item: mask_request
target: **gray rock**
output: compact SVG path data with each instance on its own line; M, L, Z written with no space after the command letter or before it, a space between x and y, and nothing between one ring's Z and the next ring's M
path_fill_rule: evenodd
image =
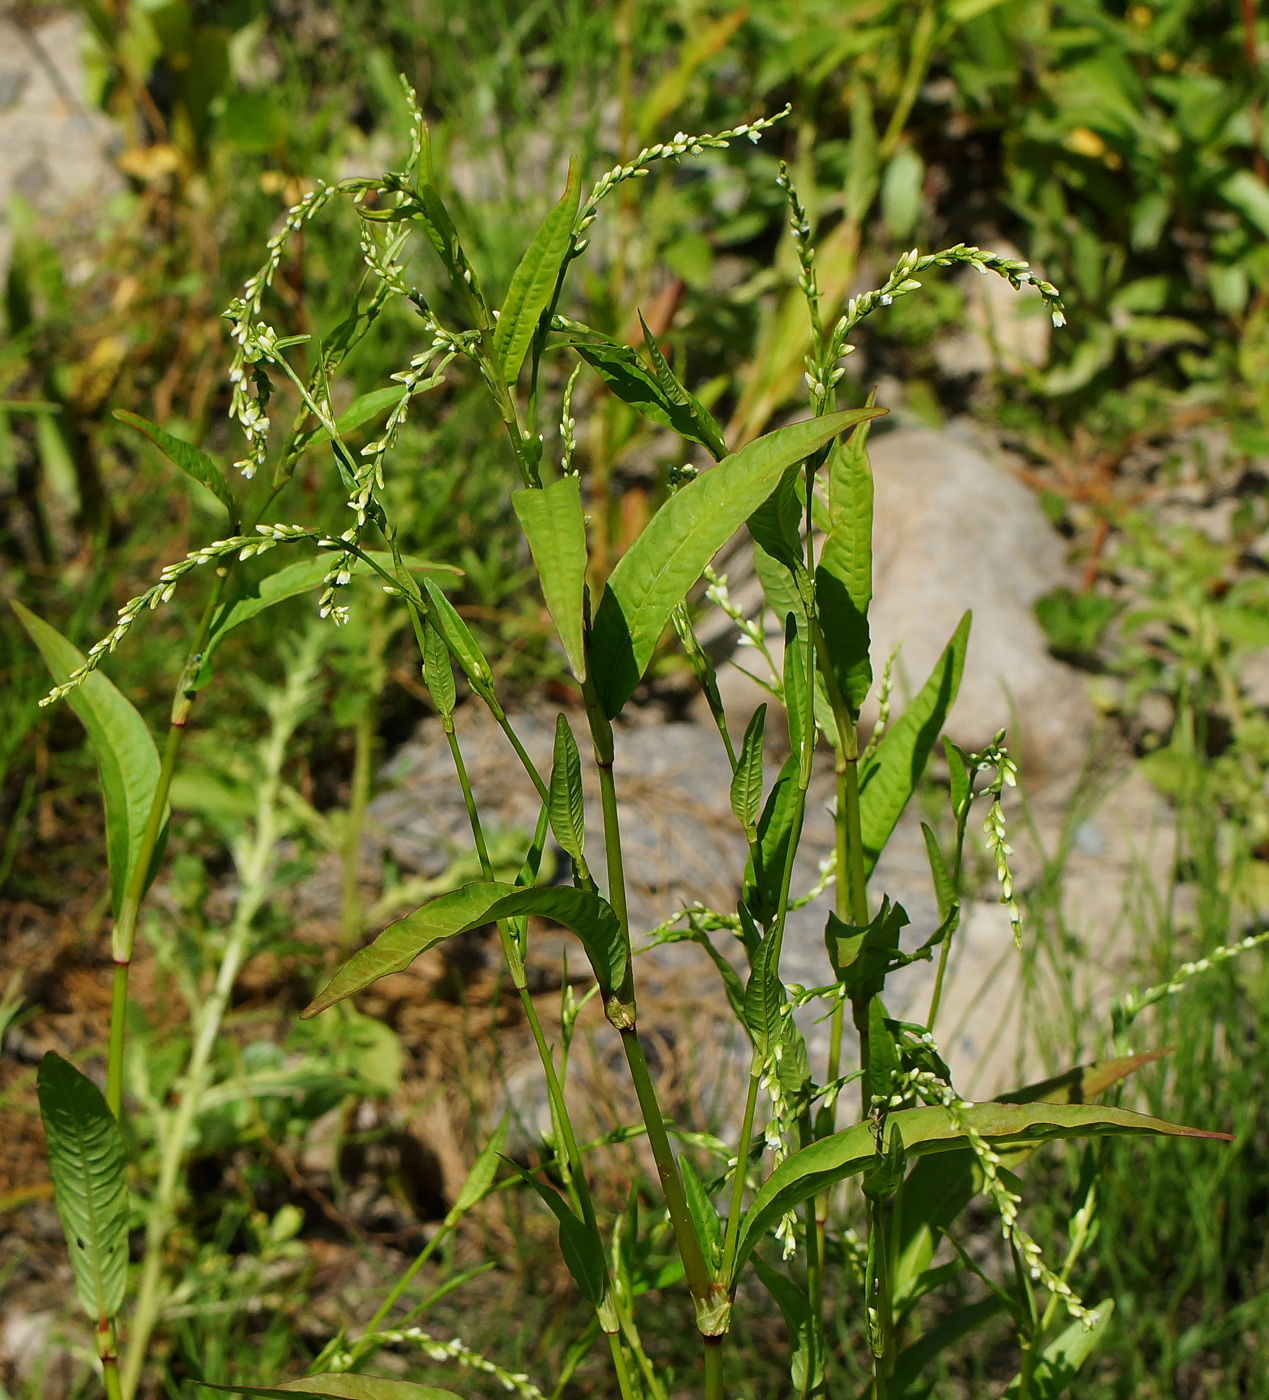
M80 51L85 24L77 15L63 14L28 29L10 20L0 20L0 278L7 269L13 242L8 213L12 194L16 193L45 215L93 217L99 215L101 200L122 187L122 181L108 155L118 135L103 113L87 109L82 100L84 80Z

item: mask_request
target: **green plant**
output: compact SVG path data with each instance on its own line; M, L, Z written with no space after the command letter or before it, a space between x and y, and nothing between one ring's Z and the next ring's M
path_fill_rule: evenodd
M933 1035L946 959L960 920L963 848L974 802L986 798L986 841L1017 930L1001 796L1014 771L1001 739L974 755L944 740L955 836L948 851L925 829L939 922L911 952L899 946L906 913L867 882L930 758L962 677L969 615L908 707L860 745L859 711L872 686L867 619L872 587L868 426L882 408L835 409L850 334L868 315L919 289L923 271L962 264L1036 290L1061 325L1059 293L1020 262L962 245L903 257L880 289L849 300L837 321L825 325L806 216L787 171L781 170L811 334L805 365L812 416L727 452L723 433L643 326L645 357L562 312L567 271L584 254L601 202L658 162L761 136L773 119L650 146L602 177L583 200L577 164L494 308L439 190L428 129L415 109L407 169L317 188L295 206L229 314L235 345L232 412L247 441L238 468L263 480L244 498L212 458L134 415L131 421L223 503L229 533L168 566L84 658L34 616L22 614L65 696L78 706L98 750L111 836L115 978L106 1093L80 1112L105 1147L79 1151L59 1114L58 1085L77 1072L49 1060L44 1116L55 1171L86 1195L100 1176L113 1203L83 1246L72 1200L58 1188L69 1240L95 1260L95 1286L80 1293L97 1320L110 1394L135 1396L164 1286L163 1244L175 1213L176 1170L192 1115L209 1103L215 1038L268 888L268 864L282 825L281 760L310 693L320 634L310 629L267 705L272 723L254 778L256 818L234 848L241 886L209 996L191 986L192 1035L174 1104L156 1087L140 1097L156 1120L159 1163L127 1352L117 1372L113 1344L119 1250L124 1166L116 1144L123 1100L129 968L141 904L158 860L182 740L221 639L274 603L318 588L320 618L348 622L354 571L368 571L402 607L418 643L424 681L449 739L482 876L397 919L332 975L303 1015L317 1016L458 933L492 923L543 1067L554 1128L536 1169L513 1169L556 1218L561 1255L606 1342L623 1400L666 1393L641 1335L636 1298L681 1279L690 1293L708 1400L724 1395L733 1295L750 1266L788 1323L792 1385L806 1397L829 1387L824 1281L829 1252L858 1274L858 1302L876 1396L918 1394L939 1352L997 1314L1014 1324L1022 1356L1013 1394L1060 1395L1107 1326L1112 1302L1086 1308L1069 1283L1097 1209L1091 1180L1075 1201L1068 1254L1056 1269L1020 1221L1016 1170L1042 1141L1077 1137L1214 1135L1089 1101L1142 1063L1132 1056L1083 1067L993 1103L968 1103L955 1091ZM650 942L690 937L709 952L752 1053L736 1156L699 1169L674 1147L641 1040L614 768L619 756L618 717L634 696L672 622L704 690L733 770L732 807L750 850L735 911L693 908L650 934ZM493 666L437 582L441 569L403 554L386 474L412 402L466 366L484 383L521 484L509 497L584 710L602 797L602 857L588 853L578 741L561 713L550 773L536 769L499 699ZM635 1223L605 1238L563 1088L578 1007L565 999L554 1049L527 988L528 916L549 918L578 936L627 1066L664 1199L678 1264L653 1275ZM664 500L603 581L588 577L587 530L571 403L578 365L587 365L622 403L710 453L715 466L673 468ZM712 670L693 634L686 596L729 536L748 525L769 604L785 622L785 654L769 679L791 752L771 785L764 772L765 704L738 737L730 733ZM262 310L288 239L341 196L351 197L362 221L365 285L302 373L286 354L309 337L277 335ZM133 710L98 670L146 609L163 606L187 574L210 563L215 576L179 682L162 757ZM824 934L834 982L806 990L781 981L780 959L810 781L821 737L836 774L835 905ZM515 878L498 880L454 732L463 719L453 667L506 735L542 805L533 840ZM410 1334L381 1327L438 1235L352 1344L334 1336L306 1379L249 1393L379 1399L430 1392L356 1374L379 1349ZM382 389L335 413L330 382L392 297L413 307L429 343ZM347 528L312 529L267 518L308 452L329 453L348 501ZM938 974L927 1020L913 1025L889 1017L883 998L890 975L937 955ZM1000 1217L1007 1271L993 1278L964 1246L959 1218L980 1190ZM407 277L414 237L440 261L456 326ZM495 1184L504 1127L481 1154L445 1224L448 1229ZM966 1272L986 1285L985 1297L933 1325L923 1300ZM279 545L316 544L319 554L244 585L236 566ZM832 1023L828 1060L817 1078L793 1011L816 1006ZM541 864L548 830L572 861L572 885L547 884ZM545 400L559 390L561 470L545 458ZM269 406L288 382L300 406L289 433L273 434ZM844 1229L844 1184L857 1180L864 1240ZM345 433L387 414L375 438L354 455ZM434 1352L504 1375L457 1341ZM838 1129L842 1092L859 1093L858 1119ZM345 909L348 942L361 931Z

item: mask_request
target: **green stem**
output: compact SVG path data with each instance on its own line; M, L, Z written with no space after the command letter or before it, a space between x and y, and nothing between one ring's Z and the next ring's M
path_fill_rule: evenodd
M112 1324L102 1319L98 1329L98 1350L103 1372L103 1379L107 1400L122 1400L115 1334Z
M269 869L279 835L278 804L281 771L287 744L299 718L303 697L317 663L311 652L295 668L273 717L273 728L265 749L264 778L259 788L255 837L239 862L241 891L212 991L198 1013L196 1036L186 1068L176 1087L177 1105L159 1132L159 1171L146 1222L145 1251L130 1337L121 1375L122 1400L134 1400L149 1341L160 1316L164 1246L177 1210L180 1168L209 1077L212 1057L236 978L250 946L253 920L265 901L269 887Z
M374 1335L403 1294L410 1283L443 1239L453 1227L448 1218L393 1286L366 1327L362 1335L353 1346L349 1356L348 1371L355 1370L359 1361L372 1348Z
M689 1211L685 1192L637 1031L632 1028L621 1031L621 1039L665 1198L675 1239L684 1267L686 1279L698 1311L698 1326L702 1321L701 1310L703 1305L707 1309L718 1301L720 1286L711 1279Z
M724 1383L722 1365L722 1336L707 1336L705 1340L704 1352L705 1358L705 1385L704 1392L705 1400L724 1400Z
M166 812L169 792L195 696L201 656L232 565L219 567L184 664L173 701L170 724L159 773L133 870L128 881L112 934L112 955L114 976L107 1070L107 1105L118 1120L121 1111L128 980L139 910L146 890L149 871Z
M619 1333L607 1333L608 1340L615 1370L618 1378L619 1387L622 1400L634 1400L634 1391Z
M362 917L358 887L362 829L369 796L371 762L375 731L375 717L371 699L367 697L357 717L354 729L354 763L346 831L343 839L340 944L342 954L346 956L351 953L361 933Z

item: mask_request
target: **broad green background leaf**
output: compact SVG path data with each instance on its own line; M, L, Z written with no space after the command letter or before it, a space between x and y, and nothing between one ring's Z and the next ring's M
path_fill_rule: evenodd
M838 689L855 719L871 684L870 637L867 613L872 595L872 564L873 484L867 451L868 422L856 428L846 443L835 446L828 459L829 499L829 525L816 573L816 596L825 646Z
M970 629L970 614L966 612L922 690L913 698L901 718L885 732L874 754L860 773L860 810L866 869L871 871L912 794L958 692Z
M193 479L214 493L229 512L231 519L237 520L237 506L221 468L211 457L200 449L176 437L152 422L127 410L117 409L113 411L115 418L138 430L155 444L166 457Z
M620 985L625 971L625 946L617 916L600 895L569 887L521 888L497 882L475 882L436 899L389 926L347 962L301 1014L308 1019L388 974L404 970L421 952L453 936L509 916L534 914L554 920L573 931L581 940L603 991L607 994Z
M865 1121L796 1152L777 1167L757 1193L740 1228L732 1282L754 1248L783 1215L828 1187L876 1164L877 1144L872 1124ZM1116 1135L1156 1135L1227 1139L1227 1135L1187 1127L1123 1109L1094 1105L1013 1104L987 1103L968 1106L960 1116L994 1147L1022 1147L1053 1139ZM886 1148L891 1134L899 1132L909 1157L957 1148L964 1135L949 1111L941 1107L922 1107L891 1112L885 1121Z
M55 1202L65 1233L79 1298L89 1317L100 1325L113 1318L122 1305L126 1283L129 1215L126 1154L119 1126L99 1089L68 1062L50 1050L40 1062L36 1087L45 1131Z
M564 714L558 714L557 718L552 767L548 798L548 811L551 828L560 847L579 865L584 862L585 816L580 755L572 731Z
M528 488L512 492L512 503L530 547L548 609L555 624L571 668L580 683L586 679L583 621L587 556L585 523L581 504L579 478L570 475L561 477L544 488Z
M235 597L220 604L214 615L204 653L205 662L229 632L274 604L318 588L330 570L334 556L331 552L296 562L241 588ZM457 575L462 571L452 566L406 556L403 562L411 572L442 575ZM395 566L392 554L371 551L368 555L382 568L391 572Z
M443 1389L400 1380L344 1372L319 1374L282 1383L277 1387L233 1386L204 1382L195 1383L202 1388L260 1397L264 1400L293 1400L297 1394L310 1396L317 1400L464 1400L453 1392Z
M1057 1400L1069 1390L1081 1366L1098 1346L1107 1328L1114 1306L1114 1300L1108 1300L1092 1310L1096 1319L1090 1328L1081 1321L1074 1321L1045 1348L1032 1374L1029 1393L1033 1400ZM1015 1400L1022 1395L1021 1376L1013 1378L1002 1394L1002 1400Z
M715 554L774 489L785 470L831 440L839 432L884 410L859 409L785 426L728 457L669 498L624 555L609 578L595 618L589 649L596 681L608 717L616 717L638 684L673 610Z
M558 277L571 243L572 228L579 201L580 185L577 158L571 157L565 192L537 232L515 271L494 331L494 351L508 385L516 381L541 317L553 298Z
M66 698L86 729L98 763L104 806L113 910L117 915L129 878L139 858L142 838L158 783L160 760L152 737L140 714L99 669L91 674ZM86 658L55 629L14 600L12 607L40 651L55 682L61 684ZM166 813L147 878L152 879L165 842L167 819Z

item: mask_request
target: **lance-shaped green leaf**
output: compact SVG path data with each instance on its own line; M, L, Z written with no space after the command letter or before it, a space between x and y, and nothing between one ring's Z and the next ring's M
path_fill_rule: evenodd
M718 1213L688 1156L682 1155L679 1160L689 1211L701 1250L712 1275L716 1276L720 1272L723 1245L722 1232Z
M805 565L800 531L803 514L803 501L799 493L799 471L794 467L786 470L774 491L748 518L748 529L755 543L773 560L784 566L785 571L793 571Z
M1114 1306L1114 1300L1107 1300L1092 1310L1093 1318L1091 1326L1082 1321L1074 1321L1046 1347L1031 1372L1029 1388L1024 1392L1035 1400L1057 1400L1069 1391L1080 1368L1100 1343L1106 1331ZM1016 1376L1003 1391L1001 1400L1016 1400L1024 1394L1021 1376Z
M887 1024L887 1019L880 997L874 994L868 1005L867 1041L869 1058L868 1071L869 1088L874 1099L885 1101L893 1091L894 1080L901 1069L897 1046Z
M490 1138L477 1156L445 1218L445 1224L452 1226L488 1194L494 1183L498 1165L510 1128L510 1115L508 1111L502 1117Z
M559 845L579 867L584 864L585 816L580 755L570 727L564 715L558 714L548 799L548 811L551 828Z
M45 1133L56 1207L65 1233L79 1298L88 1315L103 1328L122 1305L126 1282L129 1219L126 1155L120 1129L99 1088L65 1060L50 1050L41 1061L37 1077L37 1092Z
M586 678L583 621L587 559L585 522L581 505L579 479L568 474L542 488L527 488L512 492L512 503L529 545L547 606L575 677L582 683Z
M871 684L870 638L867 614L872 595L872 567L873 483L867 451L868 422L864 422L830 454L828 465L828 528L816 573L816 600L827 658L839 691L855 719Z
M341 435L352 431L375 418L386 409L398 404L407 391L402 384L397 383L370 391L356 398L335 420L335 425ZM304 447L317 445L330 439L325 427L319 426L303 437Z
M332 552L291 564L254 582L242 585L234 597L220 604L214 613L203 655L205 662L230 632L271 606L320 587L336 558ZM403 562L411 572L455 576L462 572L455 567L405 555ZM394 568L393 556L385 552L369 552L370 559L391 574Z
M565 192L538 230L513 275L494 333L494 352L506 383L513 384L516 380L543 313L553 299L558 278L571 243L572 228L579 201L580 185L577 158L571 157Z
M429 604L428 620L439 631L451 653L478 694L492 694L493 677L491 668L470 631L451 603L430 579L424 579L424 587Z
M932 881L935 891L940 921L946 920L957 902L956 890L934 832L926 822L921 824Z
M607 716L615 717L634 691L675 608L722 545L772 492L784 471L854 424L883 410L859 409L787 426L749 444L679 490L664 503L613 570L597 611L590 641L590 658Z
M559 1225L559 1241L562 1255L568 1268L584 1297L597 1307L604 1299L606 1269L603 1247L596 1235L579 1219L561 1196L510 1159L504 1157L526 1184L535 1191L556 1217Z
M779 934L768 934L760 946L753 962L744 998L744 1020L755 1048L765 1057L780 1040L781 1032L782 1010L787 1000L786 990L779 976L778 963L781 940Z
M456 702L456 689L450 652L438 630L433 624L424 620L424 637L423 678L438 713L447 720L452 713Z
M717 461L726 456L726 445L721 430L712 416L686 388L671 369L640 313L639 318L645 345L659 385L667 399L689 415L696 431L694 440L700 441Z
M744 902L763 923L769 923L777 913L789 843L792 839L800 801L798 759L792 753L783 766L764 805L757 824L757 865L752 850L746 865L743 892Z
M308 1019L343 999L361 991L386 974L402 971L423 951L454 936L510 916L535 915L548 918L572 930L581 940L603 993L608 997L620 986L625 972L626 951L620 925L610 905L600 895L569 887L522 888L490 881L471 883L434 900L389 926L371 943L351 957L301 1014Z
M935 1160L917 1162L906 1179L897 1257L892 1282L897 1297L903 1294L930 1264L942 1231L951 1225L975 1196L979 1183L976 1159L967 1147L943 1153ZM1091 1063L1000 1096L1000 1102L1077 1104L1087 1101L1167 1052L1157 1051ZM1008 1155L1006 1165L1015 1170L1030 1152L1025 1147Z
M804 644L798 633L798 620L791 613L785 620L785 644L783 664L783 679L784 697L791 754L799 760L800 784L804 787L809 779L815 736L813 715L808 704L808 683Z
M100 670L91 673L66 699L84 725L97 761L104 806L113 911L117 914L130 877L140 856L144 832L159 779L160 761L153 739L141 715ZM15 600L11 606L40 651L54 682L60 685L86 661L82 653L56 630ZM152 880L166 839L167 815L155 846L147 881Z
M915 696L899 719L887 729L872 757L862 767L859 780L861 824L866 869L871 871L918 782L957 695L963 669L971 618L966 612L922 690Z
M908 1397L927 1397L930 1393L929 1370L941 1354L978 1329L1004 1309L1005 1303L998 1295L992 1294L987 1297L958 1310L933 1327L923 1331L919 1338L903 1350L896 1359L891 1382L891 1394L904 1400Z
M273 1387L241 1385L225 1385L203 1381L195 1383L201 1388L256 1397L262 1400L293 1400L297 1395L310 1397L314 1400L463 1400L456 1393L444 1389L405 1381L345 1372L302 1377Z
M225 507L233 521L237 519L237 505L230 490L223 471L214 459L197 447L182 440L141 416L123 409L115 409L113 413L115 418L138 430L155 444L165 456L193 479L213 493Z
M588 329L583 336L569 336L566 341L586 363L594 369L615 396L633 408L643 417L664 426L687 440L698 442L714 455L723 445L717 424L691 395L689 405L685 405L668 395L654 374L644 366L635 350Z
M1230 1140L1227 1134L1204 1131L1122 1109L1097 1105L1075 1105L982 1103L968 1106L955 1116L946 1108L934 1106L900 1110L887 1115L880 1145L872 1122L862 1122L800 1150L778 1166L757 1193L741 1225L732 1280L733 1284L749 1254L782 1216L816 1194L874 1164L879 1150L889 1152L891 1133L900 1133L908 1158L953 1149L963 1141L965 1126L974 1128L992 1147L1028 1147L1053 1139L1121 1135L1160 1135Z
M794 1392L799 1395L815 1394L820 1390L823 1380L823 1357L820 1345L820 1329L815 1324L812 1309L806 1293L786 1275L769 1266L759 1257L755 1256L754 1265L759 1280L776 1303L784 1320L789 1339L791 1380Z
M763 738L767 707L764 703L759 705L746 728L730 790L731 807L738 820L747 833L754 828L761 807L763 780Z

